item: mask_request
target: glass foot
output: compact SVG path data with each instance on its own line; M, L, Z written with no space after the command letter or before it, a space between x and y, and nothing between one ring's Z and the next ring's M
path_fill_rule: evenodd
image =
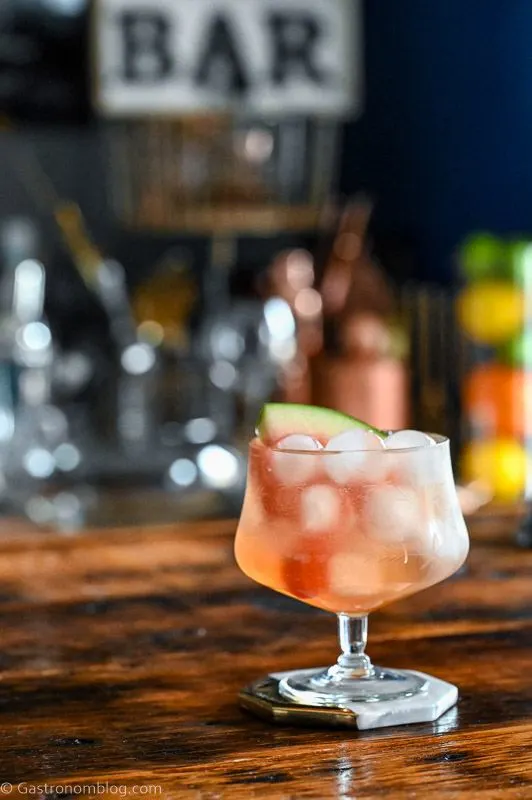
M428 681L419 675L408 671L385 669L373 666L369 675L362 677L347 675L337 665L329 669L316 671L295 671L287 674L280 680L278 691L281 696L290 701L310 706L324 706L339 707L356 703L375 703L412 697L426 690Z

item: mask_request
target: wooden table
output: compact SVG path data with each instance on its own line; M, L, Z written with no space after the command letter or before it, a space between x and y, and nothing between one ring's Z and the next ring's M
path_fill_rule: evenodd
M273 727L240 711L235 700L239 688L267 671L326 664L336 657L334 619L253 584L235 568L232 555L233 523L222 523L88 532L72 538L34 532L6 523L0 531L0 616L2 643L0 654L0 796L79 797L91 790L100 797L137 796L204 800L265 798L306 799L412 798L453 800L457 798L532 798L532 553L514 548L510 532L515 520L487 517L470 526L475 537L468 572L373 616L370 627L370 654L381 664L421 669L457 683L461 690L460 704L435 723L362 733Z

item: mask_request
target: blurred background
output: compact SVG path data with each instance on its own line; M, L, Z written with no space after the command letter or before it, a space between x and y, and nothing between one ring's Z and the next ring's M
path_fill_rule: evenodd
M67 532L86 526L237 515L245 483L246 447L261 405L269 399L333 406L385 429L412 427L451 435L465 510L471 511L488 501L511 504L527 495L532 425L531 367L532 359L532 155L532 79L527 35L532 25L529 0L432 0L150 0L0 0L0 496L3 510Z

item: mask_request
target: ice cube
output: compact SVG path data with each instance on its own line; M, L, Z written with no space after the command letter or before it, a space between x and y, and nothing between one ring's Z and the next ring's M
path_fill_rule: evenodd
M425 515L419 495L411 489L398 486L382 486L371 491L366 499L365 508L365 518L369 535L378 540L389 543L396 542L402 542L408 539L416 538L426 525Z
M301 498L302 527L304 532L312 534L325 532L340 522L340 499L336 490L329 486L325 485L317 485L308 488L303 491Z
M379 436L371 431L359 429L354 429L343 432L331 439L325 447L324 463L325 469L330 478L341 485L347 483L355 477L363 478L370 481L379 479L381 470L386 466L382 457L371 455L376 451L382 451L384 445ZM331 455L326 454L331 451Z
M450 487L452 493L450 493L448 484L445 480L439 482L426 485L425 493L427 508L430 515L440 521L448 520L453 514L452 503L455 493L454 484Z
M264 510L259 493L251 481L247 485L244 501L241 513L241 522L245 522L245 526L247 530L258 531L264 525L266 520Z
M434 440L423 432L412 430L403 430L392 434L385 440L384 445L386 449L392 451L399 450L405 452L398 452L389 456L393 461L393 470L402 481L417 486L423 486L437 480L438 466L440 462L437 450L432 449L436 444Z
M377 434L372 431L359 428L345 431L329 440L325 449L332 451L363 451L379 449L383 449L383 441Z
M430 527L431 533L431 548L432 554L439 558L459 564L465 559L469 549L469 541L468 534L451 472L449 471L443 481L433 485L427 489L427 505L429 513L432 518Z
M322 448L322 446L316 439L304 434L292 434L287 436L278 442L277 447L278 449L287 450L301 450L305 451L310 450L318 450Z
M277 479L287 485L296 485L311 479L317 472L319 468L318 457L292 452L282 453L278 450L297 451L318 451L322 449L322 445L310 436L299 434L292 434L282 439L277 445L277 450L273 450L273 469Z
M431 446L435 445L435 441L429 436L421 431L411 430L402 430L394 433L385 439L384 443L385 449L407 449Z
M340 552L331 557L329 561L329 588L332 593L349 596L355 596L363 594L375 594L382 590L382 579L381 570L378 562L358 553L346 552Z
M437 525L433 527L432 549L435 556L439 559L455 563L457 568L465 559L469 550L469 542L466 528L463 522L455 525Z

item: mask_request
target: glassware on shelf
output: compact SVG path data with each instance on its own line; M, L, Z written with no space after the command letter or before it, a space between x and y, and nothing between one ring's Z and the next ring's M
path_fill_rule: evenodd
M262 292L272 304L281 300L290 308L296 325L296 352L283 362L278 378L278 394L284 402L307 404L311 402L312 387L311 383L310 360L321 352L323 345L323 303L322 298L316 287L316 276L315 259L309 251L300 248L280 252L274 259L268 270L266 279L263 283Z
M337 120L292 118L277 121L222 114L189 115L181 120L128 121L114 125L105 133L110 150L111 181L115 189L113 193L119 218L129 226L146 230L183 231L197 234L218 232L269 235L283 231L314 230L320 221L320 210L330 191L336 172L339 144Z
M278 690L283 699L306 705L343 707L355 704L374 704L416 697L423 706L432 678L421 673L376 667L365 653L368 613L440 582L460 569L468 553L469 541L454 484L448 439L435 435L431 445L400 449L348 450L322 449L304 450L272 448L255 438L250 445L247 491L234 546L239 567L253 580L277 591L338 616L341 654L335 664L328 668L289 672L281 678Z
M14 350L21 352L25 349L25 339L33 339L35 345L35 328L24 329L25 323L35 321L41 316L44 299L44 271L42 265L36 260L40 250L39 232L32 220L24 217L14 217L3 221L0 227L0 256L2 271L2 277L0 283L0 465L4 462L6 450L14 431L17 396L18 367L14 354Z

